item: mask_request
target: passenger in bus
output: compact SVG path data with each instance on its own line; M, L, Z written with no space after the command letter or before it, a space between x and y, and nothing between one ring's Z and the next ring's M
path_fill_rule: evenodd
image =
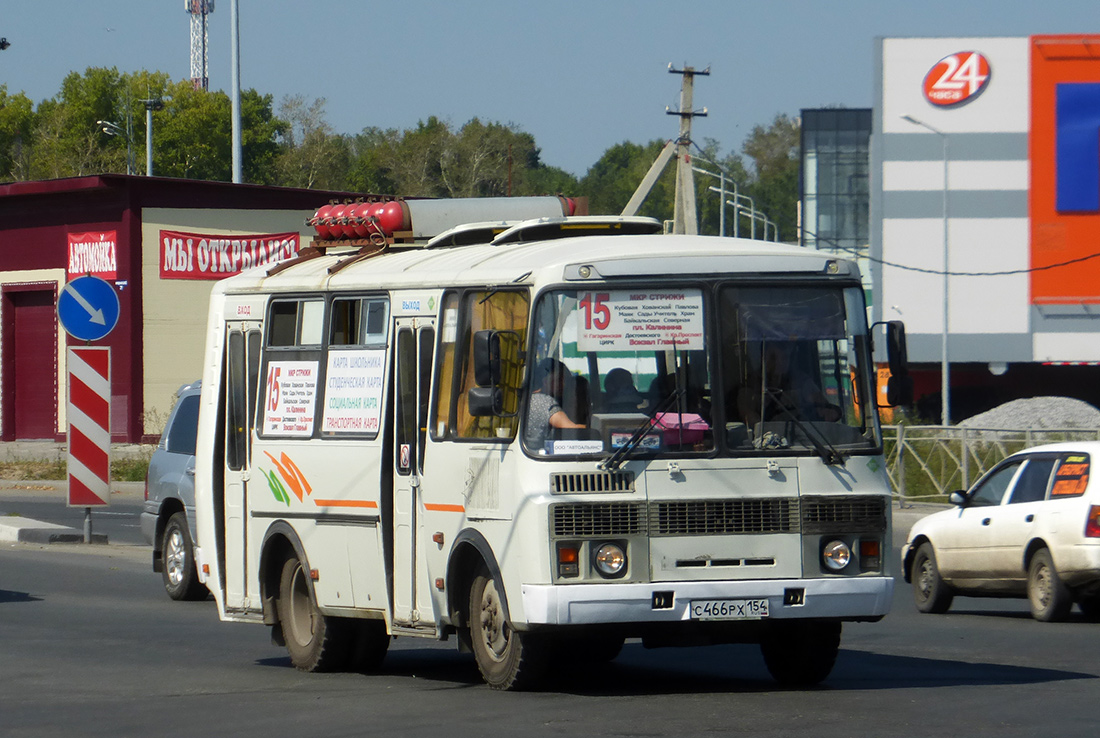
M545 358L536 368L532 385L533 390L529 400L525 437L528 447L539 451L544 448L546 439L551 429L582 428L586 426L573 420L562 407L562 400L569 377L569 369L561 362L552 358Z
M633 376L627 369L617 367L608 372L604 380L604 396L603 407L605 412L612 413L634 413L645 412L649 404L647 400L635 386Z

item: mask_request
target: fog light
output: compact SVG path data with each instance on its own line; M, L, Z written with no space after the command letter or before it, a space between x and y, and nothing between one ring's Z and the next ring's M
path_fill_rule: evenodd
M594 559L594 563L595 567L600 574L606 577L611 577L616 576L623 572L626 564L626 556L624 550L617 544L608 543L600 546L597 550Z
M848 545L842 541L835 540L828 543L824 546L822 555L823 561L826 567L835 571L843 570L849 563L851 559L851 551Z

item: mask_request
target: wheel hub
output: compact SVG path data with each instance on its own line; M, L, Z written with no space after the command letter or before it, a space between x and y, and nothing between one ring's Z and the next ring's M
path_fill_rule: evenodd
M490 581L486 586L481 597L480 624L482 637L488 652L495 660L501 660L508 646L508 638L502 610L494 582Z
M168 578L173 586L178 586L183 580L185 563L184 559L185 551L182 533L178 528L171 531L166 541L164 559L165 567Z

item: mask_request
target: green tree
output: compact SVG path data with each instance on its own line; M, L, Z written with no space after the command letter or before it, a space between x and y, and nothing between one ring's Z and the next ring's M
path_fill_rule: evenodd
M622 211L659 155L665 144L662 140L652 140L645 146L627 141L617 144L608 149L580 181L580 191L589 197L589 211L594 214L618 215ZM671 162L656 181L637 214L665 220L671 219L673 214L675 183L675 168Z
M0 84L0 180L6 181L26 179L29 172L29 161L27 156L32 139L35 117L32 101L22 92L9 96L6 85Z
M777 226L780 240L794 240L797 236L798 177L800 158L800 123L785 114L778 114L769 127L755 126L742 147L742 152L753 162L753 175L748 194L755 199L757 208L764 211Z
M281 146L274 160L277 181L280 185L305 188L344 189L348 186L351 163L351 146L344 136L335 135L324 114L325 99L321 98L308 105L303 95L287 96L280 105L279 114L285 125L281 132Z

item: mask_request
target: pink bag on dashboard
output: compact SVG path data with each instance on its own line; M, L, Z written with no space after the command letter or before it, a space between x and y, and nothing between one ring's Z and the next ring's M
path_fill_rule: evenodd
M671 445L694 444L702 441L704 437L704 432L711 427L699 414L690 413L665 412L656 414L653 420L653 427L662 431L664 445Z

